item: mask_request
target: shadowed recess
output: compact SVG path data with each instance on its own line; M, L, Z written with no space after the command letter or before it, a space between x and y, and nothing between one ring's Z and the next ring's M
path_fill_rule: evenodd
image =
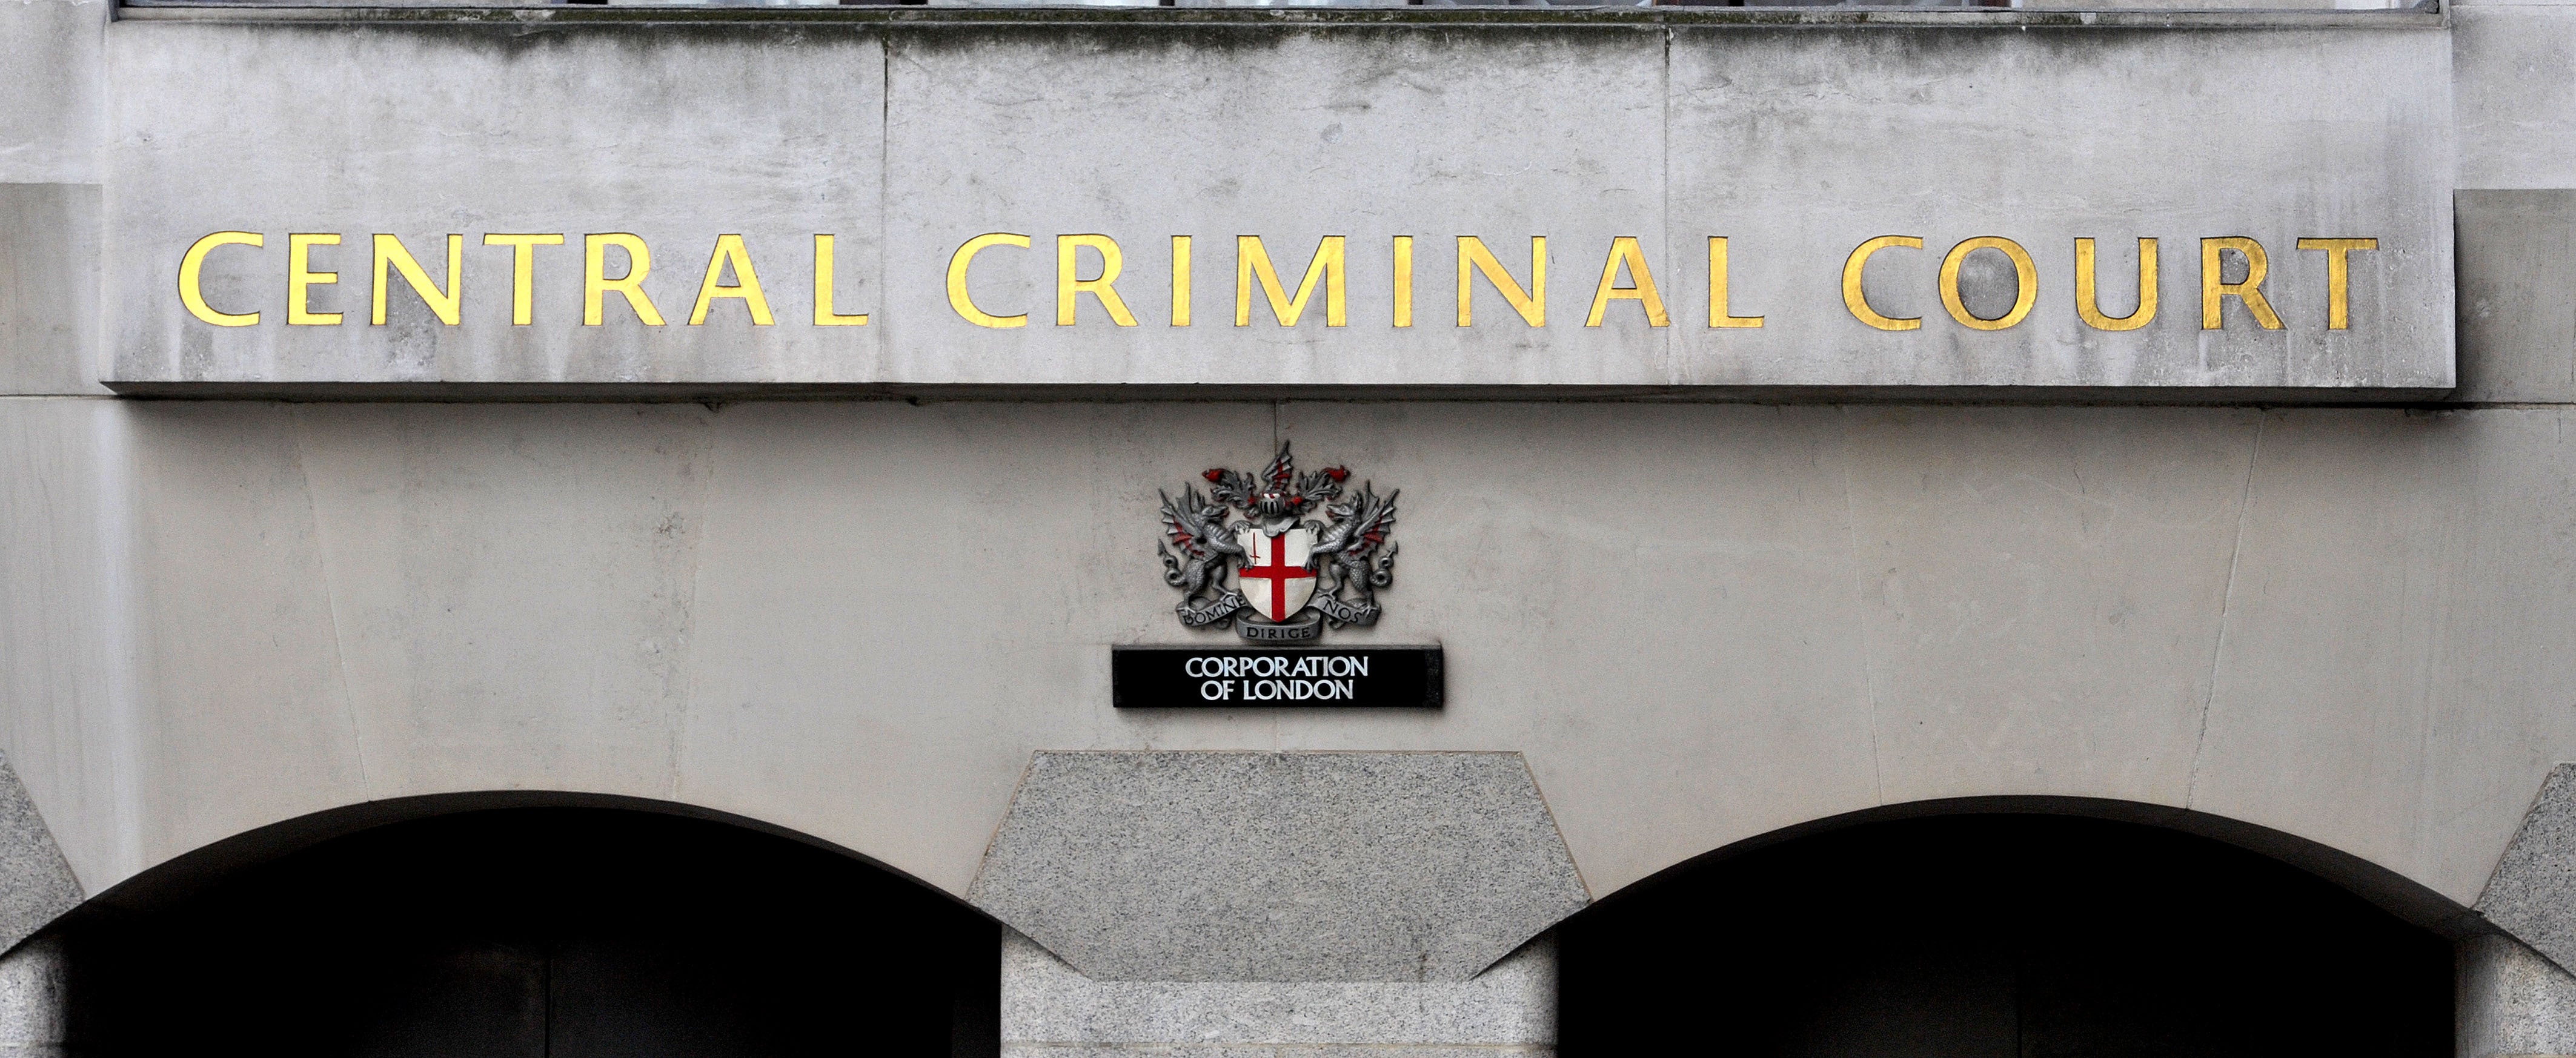
M897 1058L976 1058L996 1053L998 932L988 920L915 883L833 851L715 821L603 808L517 808L466 812L381 825L234 870L163 899L107 907L70 923L74 1049L102 1056L185 1054L210 1041L252 1041L275 1058L406 1058L461 1054L489 1058L713 1058L867 1053Z
M1696 862L1574 918L1563 927L1563 1048L1569 1058L1712 1051L1727 1058L2265 1058L2292 1053L2367 1058L2444 1058L2452 1052L2452 955L2450 942L2314 875L2213 839L2134 823L2042 815L1978 814L1865 823Z

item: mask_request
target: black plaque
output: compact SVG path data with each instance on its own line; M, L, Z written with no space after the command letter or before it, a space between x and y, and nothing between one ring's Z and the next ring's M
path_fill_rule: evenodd
M1112 695L1116 708L1288 708L1333 707L1440 709L1443 703L1443 653L1439 646L1289 647L1211 645L1207 647L1123 646L1112 649Z

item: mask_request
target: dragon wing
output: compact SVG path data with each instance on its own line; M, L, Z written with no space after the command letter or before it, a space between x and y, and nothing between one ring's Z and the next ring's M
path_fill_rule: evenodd
M1281 491L1290 491L1294 479L1293 462L1288 442L1283 441L1278 453L1263 473L1262 481L1266 488Z
M1194 489L1187 489L1182 500L1177 502L1166 493L1158 491L1162 501L1161 519L1169 539L1187 556L1196 557L1206 555L1208 538L1205 523L1194 514L1202 505Z
M1318 554L1346 554L1353 557L1363 556L1384 540L1394 521L1394 500L1401 492L1379 499L1364 485L1353 498L1350 514L1326 527L1318 534L1318 540L1311 550Z
M1364 509L1355 515L1353 537L1346 546L1346 553L1355 558L1364 557L1384 542L1390 533L1396 518L1399 490L1392 492L1382 500L1377 500L1364 484L1361 495L1370 501L1372 509Z

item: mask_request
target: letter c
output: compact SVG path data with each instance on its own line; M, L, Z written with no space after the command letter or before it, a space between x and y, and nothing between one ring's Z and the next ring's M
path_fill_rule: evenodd
M206 304L201 287L201 274L204 260L212 250L222 246L238 244L256 248L263 246L263 235L256 233L237 231L219 231L198 240L184 253L178 275L179 294L184 306L197 319L217 326L238 327L256 325L261 313L233 314L221 312Z
M1921 325L1920 317L1892 318L1879 314L1867 303L1862 286L1863 271L1869 258L1879 250L1890 247L1921 248L1924 244L1920 237L1891 235L1869 239L1856 248L1847 259L1842 274L1842 291L1845 304L1854 317L1868 326L1885 331L1909 331L1919 329Z
M972 301L967 289L967 275L976 254L990 246L1003 245L1027 248L1032 244L1028 236L1013 233L986 233L968 240L953 255L947 270L947 291L952 308L963 318L976 325L989 328L1015 328L1027 326L1027 313L1009 316L997 316L983 312Z

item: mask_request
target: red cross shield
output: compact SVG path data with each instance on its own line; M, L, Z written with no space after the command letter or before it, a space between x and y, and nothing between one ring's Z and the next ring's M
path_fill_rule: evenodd
M1243 595L1262 616L1273 622L1283 622L1306 606L1314 592L1316 574L1310 567L1315 536L1312 530L1298 525L1271 536L1252 526L1239 531L1238 542L1248 556L1236 576Z

